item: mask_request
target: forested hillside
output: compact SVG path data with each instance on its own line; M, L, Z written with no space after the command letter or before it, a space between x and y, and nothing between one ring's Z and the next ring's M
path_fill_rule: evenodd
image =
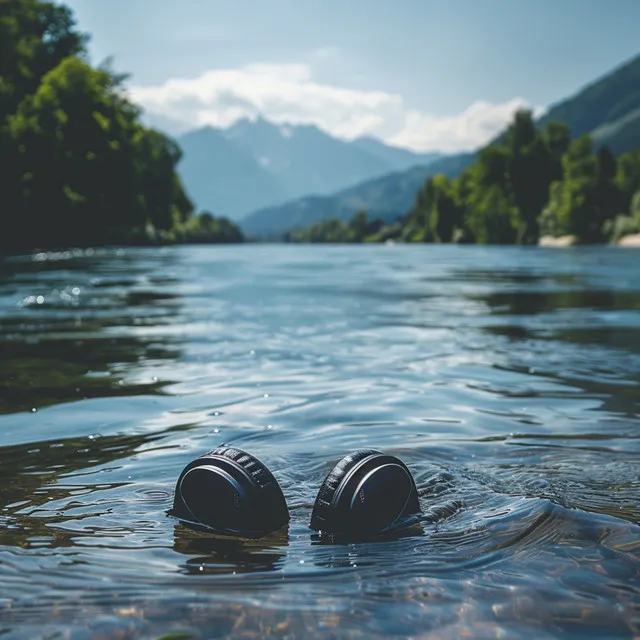
M288 238L295 241L331 242L397 239L409 242L448 242L518 244L536 244L541 236L574 236L576 241L584 243L614 241L626 234L640 232L640 149L629 151L617 157L606 147L597 149L588 134L572 139L569 128L564 123L548 122L542 127L536 126L530 111L519 111L500 142L488 145L480 151L476 160L455 179L442 174L429 177L419 191L409 212L395 224L387 225L369 218L361 210L346 224L336 218L330 218L305 229L291 233Z

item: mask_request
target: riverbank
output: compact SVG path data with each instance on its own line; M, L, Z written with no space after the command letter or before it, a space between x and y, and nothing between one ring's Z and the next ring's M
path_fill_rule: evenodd
M636 233L638 234L633 234L622 237L618 242L617 245L623 247L631 247L640 248L640 233Z
M577 244L577 240L576 236L572 235L564 235L559 237L549 236L541 236L538 242L539 246L548 247L565 247L572 246Z
M539 240L538 245L544 247L553 247L558 248L574 246L579 244L578 239L573 235L565 235L557 237L549 236L542 236ZM640 247L640 233L623 236L620 240L612 244L612 246L627 247L632 247L636 248Z

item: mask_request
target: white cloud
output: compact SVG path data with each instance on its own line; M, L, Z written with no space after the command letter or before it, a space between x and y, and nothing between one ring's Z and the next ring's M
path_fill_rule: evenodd
M171 79L158 86L134 86L130 88L131 97L145 109L152 119L177 122L177 127L183 130L206 125L228 126L239 118L262 116L274 122L295 124L312 123L336 136L349 139L365 134L373 135L392 143L418 150L435 150L451 152L476 148L489 140L501 130L511 118L517 108L530 106L524 99L518 98L499 104L477 101L459 115L439 117L408 108L400 95L379 91L354 90L314 82L309 64L252 64L240 68L213 70L192 79ZM335 50L320 51L320 56L334 56Z
M504 103L493 103L486 101L476 101L461 113L453 116L435 117L412 109L406 113L404 127L388 141L394 144L419 149L433 149L445 151L454 151L475 148L492 139L505 127L519 108L533 108L524 98L515 98ZM545 111L540 108L534 108L535 115Z

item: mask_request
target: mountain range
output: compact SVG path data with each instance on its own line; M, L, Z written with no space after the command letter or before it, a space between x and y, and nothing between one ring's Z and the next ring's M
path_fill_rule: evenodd
M453 177L459 174L477 158L477 152L432 158L430 162L364 181L360 184L352 184L333 194L322 196L309 196L289 201L279 206L265 206L241 220L242 229L250 236L276 236L289 229L305 227L324 218L331 217L347 220L359 209L366 209L370 218L382 218L389 221L401 216L411 207L416 193L428 176L440 173ZM597 146L608 146L616 155L640 146L640 55L615 69L569 98L552 105L538 121L540 125L553 121L563 122L569 126L574 137L590 134Z
M348 220L357 210L366 209L369 219L381 218L386 222L391 222L407 211L413 198L429 175L441 173L453 178L474 160L475 153L453 155L433 161L426 166L422 165L369 180L355 185L328 196L308 196L291 201L279 206L263 208L239 221L243 229L250 237L277 238L285 231L297 228L303 228L321 220L331 217Z
M429 153L422 154L391 146L371 137L363 137L350 141L335 138L313 125L276 125L263 118L254 120L242 119L227 129L206 127L189 132L177 139L184 153L178 169L187 191L200 209L236 220L260 207L277 205L309 194L326 195L375 177L408 169L417 165L426 165L441 157L441 154Z

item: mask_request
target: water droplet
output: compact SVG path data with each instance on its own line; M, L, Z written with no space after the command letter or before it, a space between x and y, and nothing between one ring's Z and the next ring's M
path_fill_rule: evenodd
M270 396L268 395L270 394L267 393L263 394L264 399L265 398L267 398Z
M44 298L42 295L38 295L36 298L36 303L40 305L44 303Z
M215 428L214 431L214 433L218 434L220 431L218 428Z
M73 287L72 290L72 294L76 296L78 296L80 293L80 288L78 287Z
M32 408L31 411L32 413L36 413L37 412L37 408Z
M152 378L152 382L156 382L158 381L158 377L157 376L153 376Z
M300 564L304 564L306 562L304 560L300 560L299 562Z

